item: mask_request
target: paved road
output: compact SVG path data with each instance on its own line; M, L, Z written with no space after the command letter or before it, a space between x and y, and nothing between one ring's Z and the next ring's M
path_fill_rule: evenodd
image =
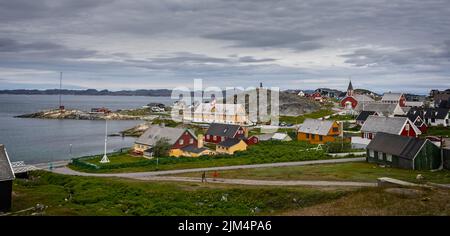
M162 171L128 173L117 173L103 174L79 172L66 167L55 168L53 172L61 174L83 176L108 177L120 177L151 181L167 181L190 182L201 182L201 178L184 177L162 176L165 175L169 175L193 172L214 171L256 168L272 167L295 166L336 163L355 162L365 161L365 158L345 158L343 159L321 160L294 162L274 163L249 165L227 166L219 167L199 168ZM376 183L341 181L305 181L301 180L285 181L258 180L240 179L216 179L215 183L249 185L285 186L336 186L359 187L372 187L376 186Z

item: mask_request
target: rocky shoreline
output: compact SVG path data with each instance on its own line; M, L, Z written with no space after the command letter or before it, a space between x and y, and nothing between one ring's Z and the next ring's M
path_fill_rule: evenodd
M49 119L62 119L83 120L141 120L143 117L139 116L126 115L115 112L105 113L94 113L77 110L64 110L54 109L52 110L41 111L35 113L27 114L16 116L16 118L26 118Z

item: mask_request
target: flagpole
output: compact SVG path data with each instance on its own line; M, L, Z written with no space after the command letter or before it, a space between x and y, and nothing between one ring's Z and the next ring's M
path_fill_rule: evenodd
M107 156L107 138L108 128L107 121L105 118L105 136L104 151L104 155L100 162L101 163L108 163L110 162Z

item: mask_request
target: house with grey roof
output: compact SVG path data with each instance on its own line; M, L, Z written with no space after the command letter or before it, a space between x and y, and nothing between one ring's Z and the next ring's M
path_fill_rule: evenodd
M342 127L338 122L331 120L306 119L305 119L306 120L302 123L297 131L297 140L302 141L307 141L313 144L322 144L328 142L334 142L339 135L341 135Z
M12 183L15 178L14 172L7 152L4 145L0 143L0 212L5 212L10 210L11 209L12 201Z
M374 116L372 115L367 118L365 122L361 128L361 137L367 139L373 139L376 135L376 134L380 132L392 134L405 136L416 137L421 134L421 131L415 126L413 122L406 117L392 117Z
M402 107L406 106L406 98L403 93L395 93L387 92L389 93L384 93L382 97L381 102L387 104L399 104L400 107Z
M394 134L379 132L366 147L367 154L366 158L367 162L391 166L405 169L426 170L438 169L441 165L441 156L439 147L438 147L430 141L426 139L420 139L413 137L408 137Z
M396 115L402 115L406 114L404 110L400 106L398 103L390 104L388 103L375 102L371 103L363 104L359 104L355 107L355 111L359 112L366 111L373 111L377 113L382 116L387 116L392 117Z
M171 146L171 150L180 149L186 146L191 145L197 145L197 138L193 131L189 130L190 129L167 127L163 125L153 125L148 128L135 142L134 147L134 153L142 155L143 153L147 157L153 157L153 147L159 140L163 139L167 141Z

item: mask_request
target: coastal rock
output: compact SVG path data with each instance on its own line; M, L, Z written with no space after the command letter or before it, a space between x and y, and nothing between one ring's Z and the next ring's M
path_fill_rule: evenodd
M17 118L27 118L50 119L62 119L85 120L138 120L142 118L138 116L125 115L113 112L105 114L101 113L91 113L83 111L77 110L67 110L52 109L54 110L49 110L28 114L17 116Z

